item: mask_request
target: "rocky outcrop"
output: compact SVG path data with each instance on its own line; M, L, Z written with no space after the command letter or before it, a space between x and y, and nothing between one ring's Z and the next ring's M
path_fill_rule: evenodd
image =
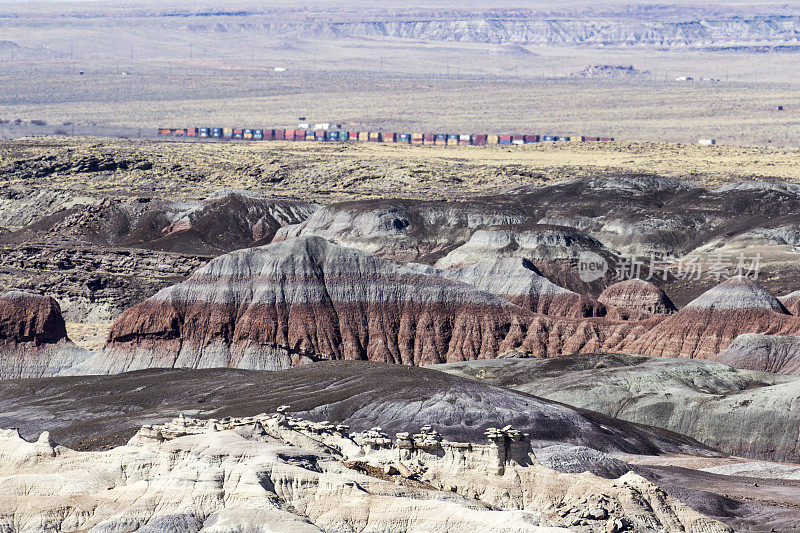
M0 379L35 377L52 375L86 358L86 353L72 344L67 337L65 325L57 302L52 298L16 291L12 291L0 295Z
M800 374L800 336L744 334L735 338L731 344L714 359L736 368L784 374Z
M664 291L654 285L643 280L634 278L616 283L605 289L598 298L598 302L606 305L609 310L609 316L624 320L638 320L650 317L654 315L671 314L677 310Z
M731 279L707 291L678 312L662 321L640 336L630 338L621 344L620 351L631 353L672 357L687 357L705 359L714 359L738 336L745 333L757 333L773 335L789 335L800 334L800 319L789 314L777 298L755 281L739 276Z
M207 527L261 531L323 531L350 529L425 531L479 530L505 532L567 531L566 526L581 525L587 532L683 530L728 533L732 528L699 513L631 471L612 481L588 473L570 474L547 469L537 461L524 434L509 427L488 432L489 444L442 441L430 428L396 434L396 443L378 427L364 433L350 434L346 425L316 423L280 414L198 421L181 416L164 425L143 427L128 444L105 452L77 452L53 444L46 432L34 443L25 442L14 430L0 432L0 482L6 489L0 508L0 525L47 527L54 530L131 527L167 530Z

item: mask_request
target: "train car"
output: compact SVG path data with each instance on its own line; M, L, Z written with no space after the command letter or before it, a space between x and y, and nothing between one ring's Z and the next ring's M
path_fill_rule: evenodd
M243 130L239 128L235 128L232 132L231 138L234 139L243 139Z
M264 134L265 130L262 129L254 129L252 135L252 139L255 140L264 140Z
M447 134L435 134L435 144L438 145L446 145L447 143Z
M570 142L571 138L567 136L559 136L558 138L557 136L557 141L562 142Z
M490 134L491 135L487 135L487 137L486 144L491 145L498 144L499 142L499 137L498 135Z
M377 132L368 132L368 140L371 142L380 142L382 139L381 133Z
M159 136L163 136L170 135L171 133L171 129L167 128L159 128L157 133Z
M435 134L424 134L424 144L435 144Z
M384 132L380 134L380 140L385 143L392 143L396 141L396 138L397 134L393 132Z
M487 141L487 135L485 134L477 134L472 136L472 143L473 145L482 146L486 145Z
M524 135L512 135L512 144L524 144Z
M360 133L356 131L349 131L348 134L348 141L356 141L359 139L359 135Z
M396 142L410 144L411 140L411 134L407 133L397 133L396 136Z
M461 145L467 145L471 144L471 135L463 134L459 136L458 144Z
M556 136L548 135L544 135L542 138L543 141L547 142L556 141L557 139L557 137Z
M530 135L525 135L523 138L525 143L527 144L540 142L540 138L539 135L532 135L528 134Z
M287 133L287 140L300 141L305 140L306 134L306 130L302 129L296 129L292 130L287 130L286 135ZM291 139L288 138L289 132L291 132Z
M270 134L270 140L284 140L285 138L285 130L283 129L273 129L268 131L272 132ZM265 132L267 131L266 129Z
M233 128L222 128L222 135L220 135L224 138L232 138L233 132Z
M512 142L512 136L510 135L499 135L498 138L498 143L501 144L511 144Z
M600 139L597 137L592 137L584 136L583 139L584 142L596 142Z
M187 129L187 136L194 137L196 137L198 128L194 127Z
M216 138L222 138L223 136L223 128L211 128L211 137Z
M449 146L453 146L458 144L460 135L456 134L447 134L446 145Z
M601 142L613 142L614 140L614 138L610 137L600 137L597 139Z
M325 130L316 130L314 133L314 140L318 141L322 141L326 140L326 134Z
M315 141L316 139L316 132L311 130L307 130L306 132L305 130L305 135L304 140L307 141Z
M242 136L244 139L251 140L253 139L253 129L247 128L242 130Z
M411 140L412 144L419 145L423 144L424 142L424 134L420 133L412 133L411 136Z
M338 131L331 131L327 132L327 140L329 141L338 142L340 139L340 132Z
M209 137L210 133L210 128L204 127L202 127L198 129L198 137L206 138Z
M584 137L582 136L571 136L570 138L570 142L574 142L579 143L584 141Z

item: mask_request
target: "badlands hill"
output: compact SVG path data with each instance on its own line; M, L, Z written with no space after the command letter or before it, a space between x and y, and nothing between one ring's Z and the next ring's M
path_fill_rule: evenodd
M109 376L88 376L0 382L2 413L0 427L18 427L28 438L47 426L56 441L80 449L123 444L143 423L165 421L178 412L192 412L207 418L249 416L288 405L291 413L316 421L328 420L348 425L359 431L377 427L393 433L414 430L428 424L448 439L473 441L482 439L487 428L510 425L529 434L534 445L563 444L587 447L606 452L622 452L634 454L687 453L718 455L714 451L677 434L615 420L596 413L573 408L520 393L425 369L365 362L341 361L307 365L282 372L259 372L223 369L193 370L146 370Z

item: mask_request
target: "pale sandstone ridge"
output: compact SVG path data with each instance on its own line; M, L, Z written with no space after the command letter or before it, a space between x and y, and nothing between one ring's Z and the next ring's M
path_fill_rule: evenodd
M650 317L654 315L671 314L677 310L673 303L661 289L646 281L634 278L616 283L605 289L598 298L599 302L609 307L609 316L625 320L637 320Z
M622 347L624 352L649 355L714 359L738 336L745 333L757 333L771 335L791 335L800 334L800 319L789 314L777 298L755 281L739 276L730 279L707 291L673 315L665 319L639 337L628 340Z
M85 352L72 344L67 337L65 325L58 303L52 298L19 291L12 291L0 295L0 379L48 376L55 374L85 357Z
M525 434L511 427L487 430L488 444L446 441L430 426L396 434L394 439L379 428L351 434L348 427L326 421L317 423L280 414L213 420L178 418L160 426L145 426L125 445L103 452L78 452L53 444L45 432L35 443L26 442L14 431L0 431L0 484L5 492L0 504L0 526L12 531L43 528L56 531L123 528L193 531L402 531L431 533L465 531L522 532L568 531L577 525L585 532L657 531L732 532L731 528L688 507L639 475L629 471L613 481L585 473L560 473L541 465Z
M733 367L742 369L794 375L800 374L800 336L745 334L736 337L733 341L716 359Z

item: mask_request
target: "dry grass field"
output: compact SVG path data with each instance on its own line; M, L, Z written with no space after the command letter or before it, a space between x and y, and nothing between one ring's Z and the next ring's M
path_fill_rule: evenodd
M253 142L185 142L117 140L87 138L43 137L0 142L0 166L4 188L46 188L90 195L151 195L190 199L203 198L222 188L246 189L277 196L294 196L324 203L358 198L389 197L453 199L574 177L621 173L652 173L716 185L747 179L800 181L800 149L756 148L659 143L544 143L522 146L450 147L416 146L376 143ZM77 164L82 161L106 162L111 161L146 162L153 166L147 169L130 168L101 171L49 171L53 164Z

